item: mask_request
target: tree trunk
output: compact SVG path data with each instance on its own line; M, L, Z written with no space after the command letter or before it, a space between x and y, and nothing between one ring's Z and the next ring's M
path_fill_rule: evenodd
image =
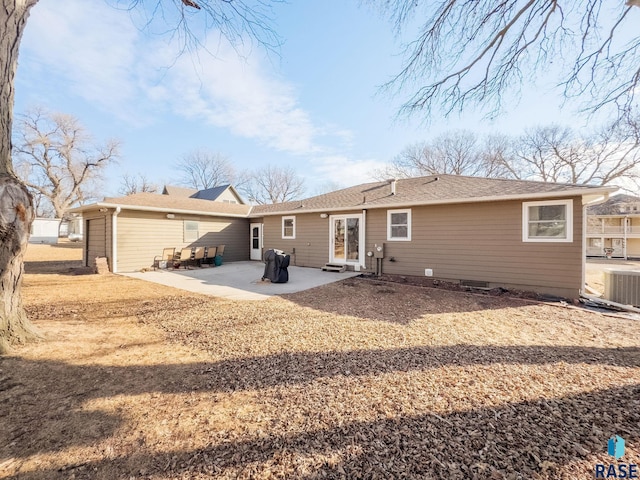
M23 342L37 337L38 333L29 323L24 310L20 293L23 273L23 258L34 216L32 199L25 186L13 173L11 158L12 146L11 142L14 98L14 83L18 54L18 49L30 9L38 0L0 0L1 4L0 9L0 53L0 354L5 353L12 343Z
M7 352L10 344L15 343L21 343L39 337L38 333L27 319L22 303L21 290L23 271L23 258L29 237L30 227L34 217L31 197L26 188L14 175L0 175L0 354Z

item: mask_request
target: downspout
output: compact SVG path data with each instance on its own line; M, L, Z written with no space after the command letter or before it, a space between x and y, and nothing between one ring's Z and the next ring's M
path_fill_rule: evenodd
M117 259L118 261L117 254L117 215L121 212L121 208L119 205L115 210L112 215L112 273L117 273Z
M588 218L587 219L588 208L588 204L583 203L582 208L582 234L581 269L581 289L578 295L582 295L586 293L586 271L587 245L586 238Z
M361 256L360 264L363 269L366 270L366 242L367 235L366 232L366 216L367 210L363 208L362 213L362 222L363 240L363 244L360 250L359 255L360 257L360 253L364 253Z

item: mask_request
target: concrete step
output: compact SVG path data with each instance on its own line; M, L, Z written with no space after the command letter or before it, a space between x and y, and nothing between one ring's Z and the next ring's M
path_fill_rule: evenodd
M328 271L341 273L346 271L346 266L342 264L334 264L328 263L321 269L324 271Z

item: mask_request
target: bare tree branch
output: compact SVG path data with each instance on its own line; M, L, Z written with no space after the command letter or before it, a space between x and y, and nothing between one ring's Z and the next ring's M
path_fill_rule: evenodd
M279 203L299 199L305 192L304 185L304 181L296 172L292 167L281 167L269 165L251 173L250 180L239 187L239 191L252 203L259 204Z
M41 209L48 202L58 218L62 217L71 206L85 202L94 182L100 178L103 168L117 159L119 147L119 142L112 140L103 145L94 144L90 136L76 118L62 113L51 113L41 108L37 108L25 114L19 116L16 127L14 145L14 162L22 180L35 195L40 197Z
M415 39L406 46L404 67L385 87L394 92L411 92L400 113L409 114L421 112L426 117L436 105L442 106L447 113L465 108L469 104L479 106L492 114L499 112L507 93L518 92L524 77L531 78L541 72L548 73L550 64L561 72L558 81L566 98L588 99L582 107L592 112L611 105L616 107L619 118L631 119L640 82L638 59L640 51L640 31L635 26L631 7L625 7L621 1L612 5L602 0L502 0L498 2L486 2L474 0L448 0L440 2L413 0L370 0L370 3L378 4L391 19L397 31L414 35ZM423 19L417 33L408 33L417 19Z
M228 158L219 153L209 151L205 149L198 149L190 152L182 157L173 167L180 172L179 183L185 186L198 189L205 189L226 184L233 184L236 178L236 173L234 168Z

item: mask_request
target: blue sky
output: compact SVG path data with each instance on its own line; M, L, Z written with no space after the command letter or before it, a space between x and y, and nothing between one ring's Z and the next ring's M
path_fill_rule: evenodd
M398 154L406 145L427 139L450 129L465 128L481 133L496 132L516 134L529 126L558 122L580 127L584 122L570 107L560 110L560 100L550 85L540 82L523 85L523 97L493 122L483 118L482 112L466 111L464 115L447 118L435 111L427 125L421 119L397 120L396 112L403 100L379 93L379 87L399 70L401 46L389 23L356 1L334 0L292 2L275 8L275 28L284 41L279 56L268 56L256 49L244 60L212 34L206 46L217 53L184 54L176 59L177 45L164 37L155 37L140 30L127 13L110 7L106 2L79 0L42 0L33 8L21 48L16 84L16 114L36 105L77 116L98 141L116 137L123 142L121 161L108 169L104 195L116 195L122 174L144 172L151 181L174 184L177 173L171 166L183 155L199 147L226 155L239 169L256 168L268 164L293 166L305 179L309 194L329 183L346 186L370 180L371 173Z

